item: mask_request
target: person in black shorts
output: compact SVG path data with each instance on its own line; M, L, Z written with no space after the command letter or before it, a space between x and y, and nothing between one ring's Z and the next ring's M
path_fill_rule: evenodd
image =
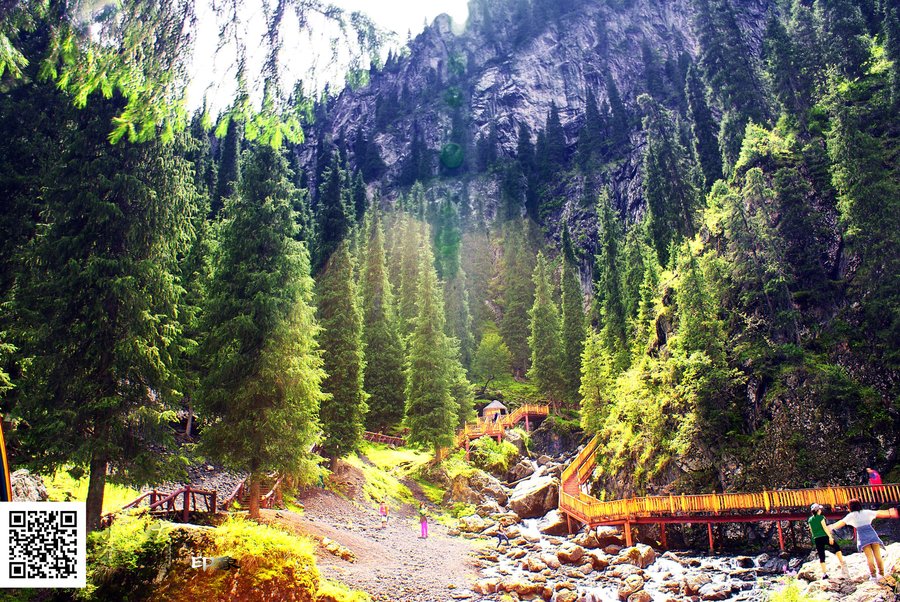
M808 520L808 524L818 555L823 579L828 579L825 561L825 554L826 546L831 548L831 551L835 554L839 561L842 569L842 577L847 578L848 574L847 567L840 548L835 542L833 535L828 527L823 514L823 506L815 502L811 507L812 516Z

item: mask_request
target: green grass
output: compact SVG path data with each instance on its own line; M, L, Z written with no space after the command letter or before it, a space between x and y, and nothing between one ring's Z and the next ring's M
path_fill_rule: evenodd
M789 581L786 586L779 591L772 593L768 599L768 602L824 602L824 600L807 596L802 593L796 581Z
M364 592L353 590L343 584L329 580L323 580L320 584L319 589L317 593L318 599L340 602L371 602L372 598Z
M465 460L465 451L459 450L449 456L442 462L442 466L451 480L459 475L471 476L477 469Z
M516 406L527 403L541 403L544 399L537 389L536 385L531 382L521 382L516 380L511 376L507 375L492 382L489 389L501 392L503 404L511 409Z
M75 479L65 470L60 470L51 477L44 477L44 481L48 494L48 501L85 501L87 497L88 478ZM115 484L107 483L104 491L103 512L110 512L118 510L139 496L140 492L131 488Z

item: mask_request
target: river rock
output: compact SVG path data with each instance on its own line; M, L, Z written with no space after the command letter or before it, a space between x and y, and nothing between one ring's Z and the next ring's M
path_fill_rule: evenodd
M621 550L617 557L612 562L612 564L621 564L625 563L632 564L641 568L646 568L656 560L656 554L652 547L645 544L637 544L634 546Z
M521 518L534 518L542 516L557 506L559 481L551 477L538 477L528 479L518 484L513 490L508 501L510 509Z
M688 596L694 596L698 595L702 587L711 582L711 578L704 573L700 573L696 574L690 574L685 577L682 583L682 594Z
M517 449L520 455L525 456L528 454L524 438L521 433L514 430L507 430L504 435L504 439L514 445Z
M628 597L627 602L652 602L652 596L645 591L640 591L632 594Z
M589 549L595 549L601 547L597 539L595 531L590 530L576 535L573 539L574 542L583 547Z
M543 571L549 566L539 558L532 555L527 558L523 564L523 568L531 572L537 573Z
M577 602L578 598L577 592L572 590L567 589L557 590L554 600L557 602Z
M497 592L499 581L493 578L489 578L487 579L481 579L474 584L473 589L476 593L485 595Z
M610 562L609 558L604 554L595 550L591 550L585 552L585 557L589 559L594 570L600 571L605 569L609 566Z
M734 560L735 565L739 568L754 568L755 566L754 560L748 556L737 556Z
M569 542L561 547L556 553L557 557L561 563L573 564L577 564L585 554L584 548L573 543Z
M715 601L726 600L731 597L733 589L732 585L729 583L708 583L701 587L698 593L701 600L710 601Z
M488 527L492 523L477 515L470 515L459 518L458 525L459 530L466 533L477 533L481 532Z
M554 536L565 535L568 531L568 527L566 519L556 510L548 512L538 525L538 528L540 532L546 535L556 535Z
M624 601L628 600L630 596L640 590L644 588L644 579L639 575L635 574L627 577L622 585L619 586L618 591L618 595L619 599Z
M542 591L543 587L541 584L532 582L521 577L510 577L502 580L498 587L498 591L503 591L516 594L521 597L525 597L533 595Z
M535 473L535 469L531 462L523 459L510 469L508 475L508 480L512 482L521 480L530 476Z
M602 526L597 528L594 532L597 542L597 546L595 547L602 548L612 545L622 546L624 543L624 538L622 533L618 528L606 526Z
M484 519L503 512L503 510L495 499L489 499L478 505L475 512Z
M31 474L27 469L18 469L10 475L10 482L13 496L13 501L20 502L40 502L45 501L49 498L41 476Z
M506 492L500 482L494 477L480 470L468 475L460 474L453 478L447 492L444 497L445 502L457 502L473 504L480 504L492 499L502 506L507 503L508 497Z
M546 466L553 463L553 459L549 456L544 454L539 456L536 461L539 466Z
M520 518L515 512L501 512L499 513L491 514L489 518L505 527L509 527L519 522Z
M554 570L559 569L561 565L561 563L556 555L548 553L542 553L539 557L548 567Z

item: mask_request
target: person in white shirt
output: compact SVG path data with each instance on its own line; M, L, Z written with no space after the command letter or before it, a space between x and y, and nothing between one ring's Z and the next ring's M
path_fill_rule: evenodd
M878 581L880 573L881 578L885 577L884 565L881 553L881 549L884 545L872 526L872 522L876 519L891 518L898 518L897 508L878 511L864 510L859 499L852 499L847 503L850 511L842 520L829 526L829 530L832 532L845 526L850 526L856 529L857 548L865 554L870 574L870 580Z

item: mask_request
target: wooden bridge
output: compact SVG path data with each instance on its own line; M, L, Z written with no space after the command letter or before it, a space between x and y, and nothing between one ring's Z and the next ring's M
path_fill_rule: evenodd
M142 508L142 504L146 503L145 508L151 515L189 522L191 514L203 513L211 515L215 515L217 511L217 495L215 491L209 491L198 489L193 489L188 485L170 492L166 492L155 489L146 492L117 511L103 514L101 518L101 524L108 527L120 512L131 509ZM198 505L198 499L203 502L203 506Z
M709 494L653 496L604 501L590 495L586 487L595 466L595 459L600 440L595 436L562 473L559 503L559 511L565 514L570 527L573 520L591 527L603 525L622 526L627 545L632 545L631 525L656 524L660 527L660 543L666 548L665 524L706 524L711 551L714 545L712 523L776 522L780 547L785 550L781 521L806 521L810 515L809 508L814 502L825 506L824 515L830 519L839 519L845 514L848 501L855 498L866 504L900 503L900 484L865 486L833 487L766 491L751 493L713 493Z
M498 442L502 439L504 432L519 423L524 422L526 432L531 431L531 425L541 421L549 415L550 405L530 404L524 404L507 415L498 415L495 420L493 417L481 418L474 422L468 423L459 431L456 441L458 447L464 446L468 455L470 441L486 436L497 437Z
M383 433L364 431L363 437L366 441L388 445L392 447L402 447L406 445L406 440L401 437L397 437L383 434Z

